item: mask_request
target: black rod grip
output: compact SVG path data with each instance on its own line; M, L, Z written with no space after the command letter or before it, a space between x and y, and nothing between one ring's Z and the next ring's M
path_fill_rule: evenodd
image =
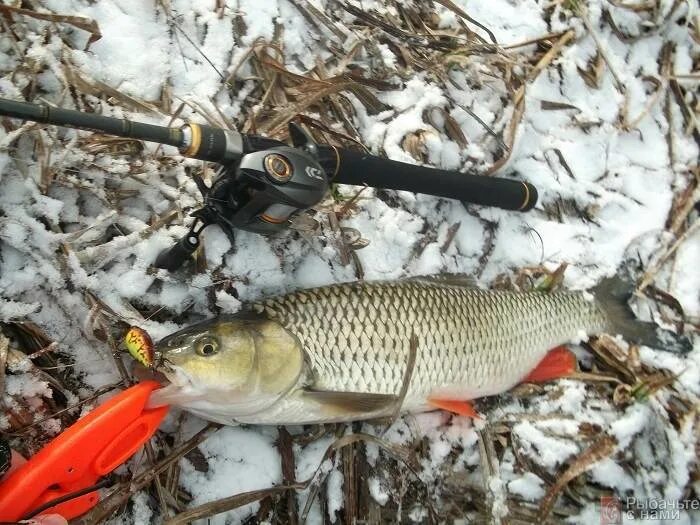
M516 180L481 175L474 175L414 165L382 158L365 153L326 146L319 146L322 164L333 182L356 185L366 184L373 187L402 190L459 200L481 205L499 207L507 210L528 211L536 204L538 195L535 187L527 182Z
M40 104L35 104L0 98L0 115L25 120L97 131L118 136L137 139L171 145L179 148L183 146L183 138L182 131L178 128L173 128L120 119Z

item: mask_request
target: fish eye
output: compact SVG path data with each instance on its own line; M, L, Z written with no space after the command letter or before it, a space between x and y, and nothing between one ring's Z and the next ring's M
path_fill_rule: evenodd
M219 347L218 342L215 338L206 337L198 340L195 344L195 350L198 355L206 357L213 355L218 353Z

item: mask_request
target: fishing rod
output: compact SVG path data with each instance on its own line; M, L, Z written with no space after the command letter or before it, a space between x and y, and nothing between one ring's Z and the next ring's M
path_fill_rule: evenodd
M195 219L187 234L172 247L162 252L153 265L172 271L180 267L199 246L199 237L203 229L210 224L218 224L232 240L237 228L267 235L284 229L292 216L317 204L323 199L331 183L361 185L426 194L515 211L528 211L537 203L537 189L530 183L503 178L474 175L408 164L330 145L316 143L310 135L294 123L289 123L290 146L280 141L260 136L243 134L237 131L190 122L181 127L166 127L61 108L0 98L0 116L100 132L112 135L175 146L183 156L220 164L211 185L207 187L200 178L195 179L204 201L203 207L189 214Z

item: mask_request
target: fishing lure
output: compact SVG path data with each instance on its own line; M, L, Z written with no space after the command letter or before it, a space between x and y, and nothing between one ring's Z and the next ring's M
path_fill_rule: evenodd
M131 356L138 362L144 366L150 368L154 367L154 344L149 334L144 330L136 326L131 326L124 336L124 343Z

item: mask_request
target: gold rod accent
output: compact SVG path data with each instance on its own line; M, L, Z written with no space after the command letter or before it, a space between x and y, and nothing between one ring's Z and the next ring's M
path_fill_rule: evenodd
M518 208L518 212L524 208L528 205L529 201L530 195L529 187L525 183L521 181L525 189L525 198L523 204Z
M188 123L191 133L191 142L187 149L181 153L185 156L191 157L197 154L200 148L201 144L201 129L199 125L194 123Z

